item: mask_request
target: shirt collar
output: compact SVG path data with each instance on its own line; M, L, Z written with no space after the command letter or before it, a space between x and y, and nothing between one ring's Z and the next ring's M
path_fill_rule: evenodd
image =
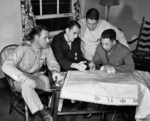
M32 50L36 52L36 53L40 51L39 47L38 49L37 46L33 43L31 43Z
M67 43L73 42L69 40L66 33L64 33L64 37Z

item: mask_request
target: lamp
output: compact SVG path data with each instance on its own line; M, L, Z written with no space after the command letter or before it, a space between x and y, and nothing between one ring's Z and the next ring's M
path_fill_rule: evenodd
M108 17L110 6L115 6L120 4L120 1L118 0L100 0L99 3L101 5L103 5L107 7L107 10L106 19L108 22Z

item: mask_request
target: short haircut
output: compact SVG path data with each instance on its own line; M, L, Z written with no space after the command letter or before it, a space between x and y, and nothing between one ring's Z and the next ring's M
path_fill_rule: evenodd
M101 37L102 39L109 38L111 41L116 40L116 34L115 30L111 29L107 29L103 31Z
M98 22L99 18L99 13L97 9L93 8L92 8L88 10L86 14L86 19L97 20Z
M48 31L48 30L45 26L39 25L35 26L37 27L32 28L30 32L29 33L29 34L24 38L30 41L34 39L35 35L36 35L40 36L42 31L43 30Z
M80 24L76 21L74 20L72 20L68 22L67 27L67 28L72 29L74 25L75 26L78 27L80 29L81 28Z

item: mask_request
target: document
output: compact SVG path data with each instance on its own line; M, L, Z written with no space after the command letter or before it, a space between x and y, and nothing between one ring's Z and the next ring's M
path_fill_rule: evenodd
M65 81L63 86L61 90L61 94L60 97L65 99L69 99L87 102L95 103L99 104L114 105L138 105L138 86L137 82L134 78L132 74L128 73L107 73L100 70L92 70L90 71L83 71L85 72L77 71L70 71L67 73Z

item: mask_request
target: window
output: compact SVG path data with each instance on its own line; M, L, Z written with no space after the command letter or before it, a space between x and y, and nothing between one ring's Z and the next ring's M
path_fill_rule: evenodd
M46 26L50 31L51 32L58 32L60 30L64 30L66 27L67 22L73 18L72 9L72 0L31 0L31 5L32 3L33 10L35 17L36 23L37 25L41 24Z

